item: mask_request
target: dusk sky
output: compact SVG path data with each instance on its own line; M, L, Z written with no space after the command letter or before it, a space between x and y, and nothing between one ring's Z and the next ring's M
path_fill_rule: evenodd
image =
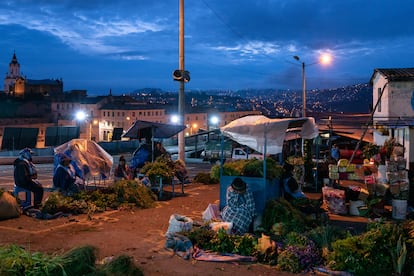
M413 28L414 2L409 0L192 0L185 0L185 69L190 72L191 80L184 85L186 90L267 88L284 89L301 89L301 61L305 62L307 88L334 88L346 85L368 82L375 68L401 68L414 67L414 32ZM90 95L105 95L112 89L113 94L127 93L144 87L159 88L169 91L178 91L179 85L172 77L172 72L179 67L179 0L154 0L150 1L128 0L23 0L17 1L5 0L0 2L0 67L5 76L14 51L21 66L21 72L29 79L63 79L65 92L72 89L86 89ZM323 65L317 62L322 53L332 54L331 65ZM293 59L295 55L300 57L300 61Z

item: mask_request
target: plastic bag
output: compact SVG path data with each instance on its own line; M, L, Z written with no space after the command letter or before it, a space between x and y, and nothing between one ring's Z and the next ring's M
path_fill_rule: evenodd
M15 197L9 193L7 192L3 192L0 197L0 220L2 220L19 217L21 213L19 205Z
M210 228L211 229L216 232L217 232L221 229L224 229L228 235L229 234L230 234L232 230L233 226L233 223L231 222L213 222L209 224Z
M219 208L217 204L209 204L208 206L202 214L202 217L203 221L208 221L216 219L219 219L220 211L219 213Z
M174 214L170 216L169 222L169 226L167 232L168 233L187 232L191 230L193 225L193 220L190 218L178 214Z
M329 211L334 214L347 214L346 198L344 190L336 189L329 187L323 187L322 189L324 202L327 203Z

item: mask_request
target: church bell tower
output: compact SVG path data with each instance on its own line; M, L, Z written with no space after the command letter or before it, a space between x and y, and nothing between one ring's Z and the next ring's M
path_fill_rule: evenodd
M8 94L14 93L14 87L17 79L21 77L20 70L20 65L17 59L15 52L14 53L11 61L9 64L9 69L4 81L4 91L7 95Z

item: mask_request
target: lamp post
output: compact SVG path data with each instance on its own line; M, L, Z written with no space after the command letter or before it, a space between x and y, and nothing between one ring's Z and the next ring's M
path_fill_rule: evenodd
M97 125L98 124L98 120L93 120L90 118L89 117L87 113L81 110L76 113L75 116L76 119L79 124L79 128L81 125L82 124L84 124L85 133L88 140L92 140L93 136L93 125ZM87 126L88 128L85 127Z
M302 69L302 117L306 117L306 85L305 66L306 68L305 62L301 61L300 57L295 55L293 58L301 63ZM309 64L308 65L308 66L320 63L326 64L330 63L331 59L330 55L326 54L325 54L321 56L319 61Z
M208 129L207 136L207 140L210 141L210 132L214 129L218 127L219 119L216 115L212 115L214 116L208 117L207 122L207 131ZM213 136L214 138L214 135Z
M185 100L184 99L185 95L184 94L184 83L189 82L190 78L189 72L184 69L184 0L179 0L179 68L173 72L173 79L180 82L180 87L178 97L178 111L181 123L185 122L184 121ZM178 135L178 159L185 165L185 142L184 131L181 131Z
M293 58L301 63L302 67L302 117L306 117L306 86L305 69L305 62L301 62L300 60L299 56L294 56Z
M78 111L75 115L76 120L80 123L79 124L83 123L85 124L87 123L87 119L88 115L83 111ZM89 129L86 130L87 136L90 141L91 138L91 134L92 130L91 129L91 125L89 121Z

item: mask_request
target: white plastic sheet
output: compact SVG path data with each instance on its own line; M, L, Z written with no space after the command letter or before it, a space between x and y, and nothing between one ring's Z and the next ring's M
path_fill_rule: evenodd
M220 129L224 136L228 137L240 144L245 145L261 153L274 154L282 153L283 143L288 131L297 133L299 137L306 139L312 139L318 136L319 131L314 119L313 117L277 119L271 119L261 115L253 115L237 119L222 127Z
M100 146L95 142L90 140L84 139L73 139L68 142L58 146L54 149L55 155L61 153L68 155L76 163L77 167L81 169L83 179L89 179L93 178L104 179L109 178L113 164L113 157L108 153Z

